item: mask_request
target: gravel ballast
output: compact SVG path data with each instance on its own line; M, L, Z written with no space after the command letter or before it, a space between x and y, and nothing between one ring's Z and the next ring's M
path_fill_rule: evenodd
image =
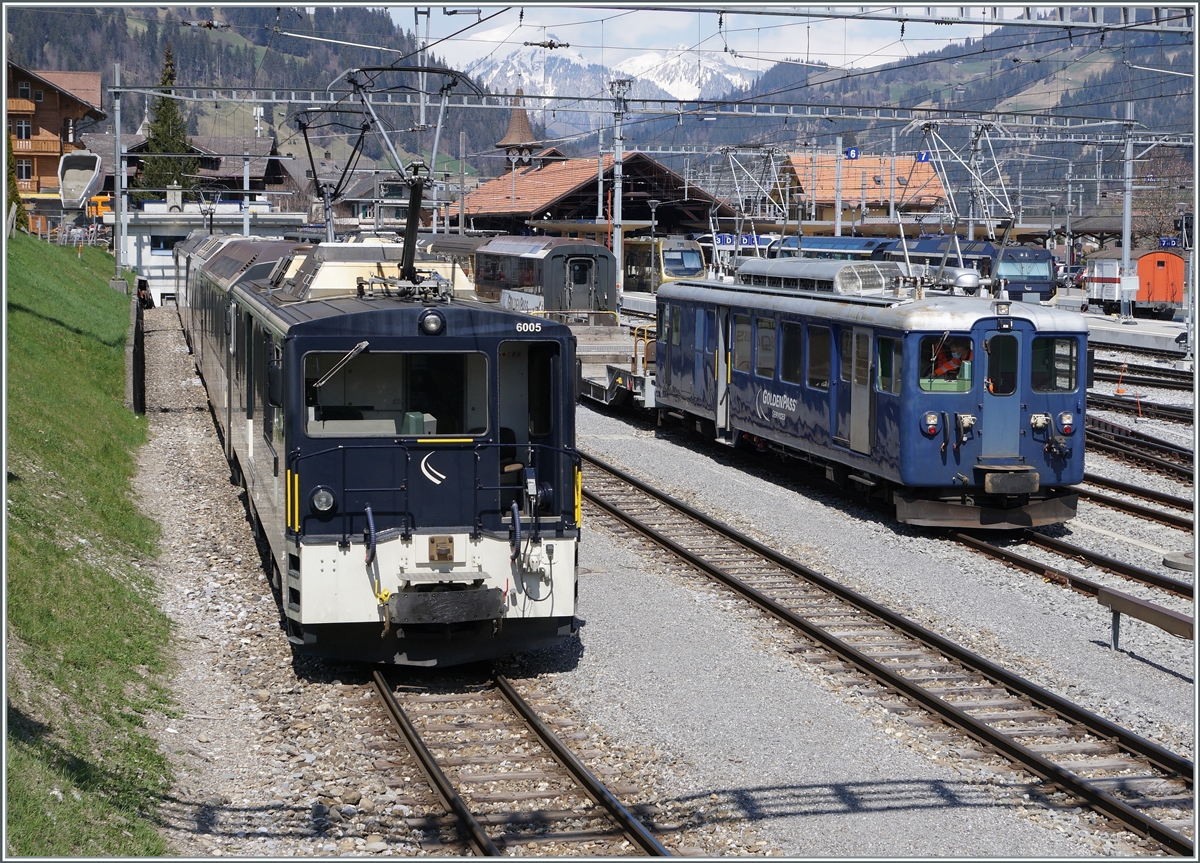
M598 522L587 525L581 553L581 637L554 650L512 660L504 668L518 688L543 690L588 724L588 747L603 748L621 781L638 782L658 804L671 846L688 855L781 854L792 856L1068 856L1156 852L1132 836L1092 830L1100 820L1088 813L1046 806L1028 777L897 717L850 682L834 680L787 649L795 639L740 603L612 533ZM447 853L406 821L432 812L426 783L407 762L381 769L381 757L403 763L394 731L363 692L364 668L296 658L279 627L280 613L258 555L239 490L230 484L218 438L173 306L146 314L147 394L150 441L141 453L135 492L163 527L163 555L153 564L164 608L176 623L178 712L148 717L147 725L176 765L178 780L163 804L163 829L176 852L184 856L417 855ZM701 446L580 408L580 444L882 600L895 596L909 616L1181 752L1191 753L1191 663L1173 643L1154 644L1132 623L1121 634L1132 653L1110 653L1106 618L1078 597L879 519L879 514L809 490L796 491L716 458ZM934 573L918 583L907 570L920 566Z

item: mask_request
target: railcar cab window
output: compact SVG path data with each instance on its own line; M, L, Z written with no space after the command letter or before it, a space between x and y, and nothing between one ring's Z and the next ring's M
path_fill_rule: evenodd
M757 330L756 373L760 376L773 378L775 374L776 362L776 339L777 335L776 320L770 319L758 318L756 322Z
M831 373L831 351L832 343L830 328L813 326L808 328L808 386L815 389L828 390Z
M312 352L304 358L306 426L309 437L348 436L384 437L405 436L456 436L486 433L488 424L488 369L485 354L473 352L377 352L367 349L335 369L349 351Z
M1077 386L1077 341L1073 338L1038 337L1033 340L1032 349L1031 385L1034 392L1073 392Z
M663 258L663 268L667 274L677 277L694 277L702 275L704 267L701 252L696 249L686 249L682 250L664 250L662 254Z
M748 315L734 315L733 328L733 370L748 373L751 369L752 338L751 319Z
M784 321L781 328L780 353L781 354L780 379L786 383L798 384L802 382L802 373L803 358L802 347L802 324Z
M922 337L919 350L919 382L922 390L934 392L969 392L972 387L974 352L974 343L970 336L944 333L940 335Z

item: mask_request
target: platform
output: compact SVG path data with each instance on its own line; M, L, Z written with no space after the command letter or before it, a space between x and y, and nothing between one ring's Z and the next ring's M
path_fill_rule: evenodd
M1142 318L1134 318L1132 323L1123 323L1119 317L1089 313L1084 315L1089 327L1089 344L1094 347L1119 348L1164 351L1178 353L1181 359L1185 354L1185 346L1175 341L1181 334L1186 334L1186 323L1181 321L1167 321Z

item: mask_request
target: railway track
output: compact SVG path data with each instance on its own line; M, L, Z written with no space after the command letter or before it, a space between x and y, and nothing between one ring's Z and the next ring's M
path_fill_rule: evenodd
M1188 531L1194 530L1194 518L1183 513L1193 513L1193 506L1190 500L1111 480L1085 472L1083 483L1140 498L1167 506L1167 510L1146 506L1091 489L1077 486L1073 489L1079 497L1122 512Z
M1178 854L1192 855L1192 762L1019 677L612 467L585 454L584 495L594 506L653 541L795 630L806 644L796 650L833 673L860 672L905 700L887 705L890 711L914 713L922 709L974 739L985 748L1012 761L1076 801Z
M1099 360L1095 361L1096 378L1100 380L1115 381L1119 379L1129 384L1156 387L1163 389L1180 389L1191 390L1194 384L1194 373L1190 370L1175 368L1171 366L1145 365L1112 360Z
M1134 430L1087 415L1084 422L1087 431L1086 446L1116 457L1151 469L1159 473L1192 482L1194 473L1193 466L1194 454L1191 450Z
M478 856L501 856L508 850L540 845L544 853L598 856L671 855L645 825L619 801L617 794L636 794L636 787L607 788L560 738L554 727L569 721L544 721L503 676L496 675L491 684L448 692L406 687L396 690L379 670L372 675L375 690L448 815L441 817L408 820L411 827L437 832L457 827L460 842L443 840L441 851L458 854L464 846ZM642 806L642 815L653 811Z
M1018 537L1023 544L1042 549L1068 559L1081 561L1087 565L1138 583L1157 588L1171 594L1189 599L1193 598L1193 584L1135 566L1062 540L1047 536L1031 529L1025 529ZM1092 597L1098 597L1102 585L1077 574L1056 568L1024 555L1010 547L999 545L995 540L985 539L967 533L953 533L954 538L971 548Z
M1087 397L1088 408L1124 413L1152 419L1160 419L1189 424L1194 423L1194 411L1192 407L1149 402L1127 397L1105 396L1089 393Z

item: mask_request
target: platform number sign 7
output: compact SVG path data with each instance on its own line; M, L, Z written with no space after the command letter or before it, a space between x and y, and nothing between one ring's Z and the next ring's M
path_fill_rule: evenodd
M847 160L857 160L859 157L859 148L855 147L848 147L845 152L845 156Z
M916 162L930 162L930 155L929 151L922 151L918 152Z

